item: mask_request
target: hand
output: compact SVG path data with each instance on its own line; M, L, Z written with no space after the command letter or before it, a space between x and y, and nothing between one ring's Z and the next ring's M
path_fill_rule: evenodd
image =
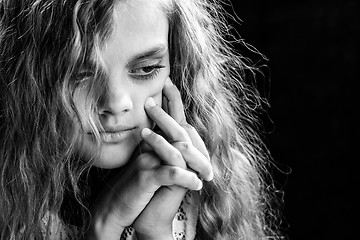
M182 168L164 164L154 153L148 152L140 145L138 149L134 154L133 160L129 161L128 166L123 167L121 172L117 176L112 183L108 183L110 187L103 192L100 199L94 207L94 223L88 234L95 239L119 239L125 227L131 225L149 202L160 186L167 186L176 185L195 190L200 188L202 183L194 173L187 171Z
M158 126L163 132L163 136L144 128L142 135L144 142L148 144L159 157L169 165L176 166L198 173L200 177L208 181L212 180L213 176L212 169L209 159L209 155L207 151L204 143L195 129L187 123L179 91L168 79L165 85L163 91L164 98L163 103L163 107L166 111L151 102L147 101L145 108L149 116L156 122ZM133 225L139 239L170 239L169 236L172 236L172 221L187 190L183 187L174 185L175 186L162 187L159 189Z

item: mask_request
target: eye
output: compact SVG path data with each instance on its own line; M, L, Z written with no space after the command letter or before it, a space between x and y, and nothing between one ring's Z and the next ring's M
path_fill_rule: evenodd
M147 66L136 68L133 69L129 71L130 75L134 78L140 80L146 80L155 78L159 73L161 71L159 70L166 67L162 65L150 65L152 66Z

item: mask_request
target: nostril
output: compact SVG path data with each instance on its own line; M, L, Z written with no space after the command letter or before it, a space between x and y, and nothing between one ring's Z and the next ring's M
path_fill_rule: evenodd
M123 93L121 94L115 94L109 95L107 99L103 99L101 106L99 103L99 114L101 114L107 116L113 115L115 116L130 112L133 108L133 102L131 96L128 94Z
M104 117L106 117L110 115L116 115L120 113L120 114L122 113L126 113L130 111L131 110L127 108L125 109L121 110L123 111L116 112L108 110L102 110L98 112L98 115Z

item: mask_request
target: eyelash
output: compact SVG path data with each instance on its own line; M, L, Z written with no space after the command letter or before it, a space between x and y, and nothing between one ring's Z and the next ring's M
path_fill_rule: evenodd
M130 70L130 75L134 78L138 80L149 80L153 79L159 74L161 69L166 67L162 65L153 65L151 66L147 66L136 68L132 70ZM150 69L149 73L142 74L138 74L137 72L145 69Z
M162 65L153 65L151 66L147 66L136 68L132 70L130 70L130 75L134 78L138 80L149 80L153 79L159 74L161 69L166 67ZM75 81L77 84L81 84L85 82L94 75L92 74L94 73L87 71L86 71L78 74ZM147 73L143 74L138 74L137 72L145 69L149 69L151 70Z

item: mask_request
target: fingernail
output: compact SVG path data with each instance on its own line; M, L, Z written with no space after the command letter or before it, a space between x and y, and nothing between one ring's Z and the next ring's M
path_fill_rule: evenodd
M198 185L196 189L197 190L201 190L203 186L203 182L199 179L198 181Z
M145 128L141 131L141 135L143 139L144 138L150 135L152 131L150 129L146 128Z
M208 181L214 180L213 179L214 175L212 171L209 175L207 182Z
M156 104L153 98L151 97L150 97L146 100L146 104L148 107L152 107L156 106Z

